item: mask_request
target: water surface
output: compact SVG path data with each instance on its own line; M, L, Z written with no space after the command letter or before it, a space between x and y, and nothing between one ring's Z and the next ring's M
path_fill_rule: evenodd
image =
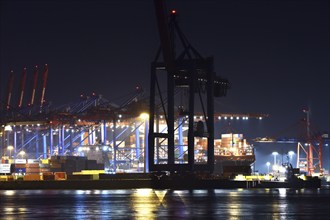
M131 190L6 190L0 191L0 219L65 219L330 219L330 189L252 189L196 190L164 190L142 189L133 189Z

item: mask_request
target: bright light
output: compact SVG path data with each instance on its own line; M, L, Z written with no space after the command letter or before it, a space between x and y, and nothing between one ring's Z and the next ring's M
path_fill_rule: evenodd
M279 170L279 166L277 165L273 165L273 167L272 167L274 171L278 171Z
M278 154L278 152L273 152L272 154L274 157L274 165L276 165L276 157Z
M10 144L7 148L9 150L10 154L9 156L10 156L11 159L11 151L15 148L11 145Z
M219 115L218 119L221 120L221 117Z
M227 118L228 117L224 117L225 121Z
M107 146L103 146L103 151L107 151L108 149L108 147Z
M262 117L259 117L259 120L262 120Z
M268 172L269 174L269 167L271 163L269 162L266 163L267 167L267 172L268 170L267 174Z
M233 118L234 117L230 117L231 121Z
M239 173L236 177L235 175L235 180L238 181L245 181L246 179L244 175L240 174Z
M82 151L82 147L78 147L78 152L81 152Z
M295 153L293 151L289 151L288 154L288 155L292 157Z
M145 120L149 118L149 114L147 113L141 113L140 116L141 119Z
M279 166L279 172L284 173L286 172L286 168L282 166Z
M239 117L236 117L237 120L239 120Z
M25 156L25 151L21 151L19 154L21 155L22 159L23 159L24 154Z
M12 131L12 127L10 125L6 125L4 129L6 131Z
M96 147L95 150L98 151L99 151L99 147Z

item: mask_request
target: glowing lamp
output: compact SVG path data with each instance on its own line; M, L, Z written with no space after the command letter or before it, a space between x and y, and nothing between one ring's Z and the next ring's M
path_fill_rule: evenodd
M21 151L19 154L21 155L22 159L23 159L24 154L25 156L25 151Z
M149 118L149 114L147 113L141 113L140 116L141 119L145 120Z
M12 127L10 125L6 125L4 129L4 131L12 131Z

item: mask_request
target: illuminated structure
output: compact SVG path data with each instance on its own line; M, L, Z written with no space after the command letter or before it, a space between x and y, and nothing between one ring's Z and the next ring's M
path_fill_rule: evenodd
M262 138L257 138L253 140L256 142L268 143L291 144L297 144L297 150L296 154L297 158L296 164L296 168L299 168L301 172L305 173L310 176L318 174L322 175L324 174L323 159L323 146L328 146L329 138L328 134L322 134L311 126L310 119L310 114L309 110L304 109L303 112L306 113L306 117L298 123L301 126L296 130L300 130L300 134L298 134L298 137L292 138L268 138L270 137ZM288 162L292 163L293 156L296 152L290 151L287 152ZM275 165L276 155L272 154L274 155L274 163Z
M138 86L132 96L121 105L116 105L98 95L94 94L91 96L80 96L81 100L75 103L59 107L52 107L48 106L44 99L45 95L46 83L48 68L46 65L43 77L40 105L33 105L34 101L36 84L34 83L31 99L27 105L23 105L23 92L20 92L19 103L17 107L10 105L11 92L7 93L6 106L1 112L0 154L4 155L5 151L10 150L10 157L13 153L13 159L21 158L42 159L48 158L54 155L82 155L86 156L95 151L103 152L99 162L107 164L107 168L116 171L117 165L121 163L131 163L138 160L143 152L139 148L145 146L145 136L142 140L140 136L149 133L146 131L147 125L145 119L139 119L140 113L145 109L143 100L139 100L143 95L143 90ZM11 73L9 85L13 83L13 78ZM35 73L32 82L36 82ZM24 73L26 79L26 67Z
M48 75L48 65L45 66L42 76L41 89L38 96L38 69L36 65L31 83L32 87L29 102L24 106L24 92L28 69L24 69L19 89L19 101L17 106L11 104L14 76L12 71L9 78L7 95L1 111L1 156L8 145L13 145L13 158L18 158L18 152L25 152L24 157L36 159L48 158L54 155L75 155L86 156L104 162L108 171L119 172L123 170L133 170L139 172L153 170L169 171L204 169L212 172L215 160L214 135L214 120L227 117L234 118L241 117L245 119L254 115L236 115L214 113L213 98L224 96L229 86L229 82L225 79L216 76L213 70L213 61L212 57L203 58L189 43L179 29L175 20L176 11L172 11L171 20L171 30L163 35L170 38L162 39L162 46L152 65L152 73L150 103L150 109L145 108L146 104L141 98L143 93L140 88L136 88L136 93L127 101L120 105L112 103L98 95L82 96L80 101L69 105L58 107L49 106L45 99L46 84ZM167 78L167 96L160 99L160 103L156 103L156 94L161 95L159 88L159 80L156 76L156 71L161 71L168 70ZM178 33L184 50L182 54L174 60L171 44L174 40L167 34L173 34ZM189 93L187 108L177 103L174 96L178 87ZM168 31L167 17L159 18L160 24L160 31ZM208 140L201 150L195 153L197 141ZM199 98L202 113L198 114L195 108L195 99ZM144 112L150 113L149 119L139 116ZM164 62L157 61L162 49ZM178 105L179 111L173 111ZM40 103L35 102L39 97ZM162 1L155 1L156 5ZM156 15L162 15L162 11Z
M220 139L215 139L215 173L221 174L224 176L228 176L240 174L249 175L252 173L251 166L255 161L254 147L251 145L244 139L242 134L235 134L231 133L229 134L222 134Z
M1 134L0 138L2 156L8 150L13 159L43 159L58 155L67 156L71 155L84 156L105 164L106 169L112 172L148 172L148 158L144 156L148 146L147 136L149 127L147 114L140 114L146 112L143 103L143 94L141 89L137 89L130 99L120 106L110 103L100 96L94 94L89 97L82 97L81 101L68 105L47 110L52 113L44 114L39 113L40 108L36 108L37 113L30 111L29 120L18 112L11 110L6 110L5 114L15 116L15 121L11 118L2 118L1 125ZM175 130L174 138L175 140L175 153L182 163L186 163L187 141L186 135L188 128L185 118L178 124L174 124L179 128ZM244 120L251 118L267 117L266 115L254 114L238 114L214 113L214 120L237 120L237 116ZM195 161L203 163L206 148L205 144L206 142L204 137L197 137L194 143L196 147ZM223 148L219 148L219 142L215 140L215 162L218 156L228 156L231 149L227 150ZM166 158L166 150L167 141L163 141L157 153L159 160ZM167 129L164 115L159 115L159 122L156 129L163 131ZM193 118L196 123L204 116L196 114ZM230 160L230 156L225 158Z
M315 173L323 174L322 153L322 149L323 141L321 136L311 130L309 114L309 110L303 110L307 117L304 121L306 123L305 125L307 137L305 138L306 142L303 146L300 141L299 143L298 141L297 150L297 168L300 168L300 170L307 173L307 174L311 176Z

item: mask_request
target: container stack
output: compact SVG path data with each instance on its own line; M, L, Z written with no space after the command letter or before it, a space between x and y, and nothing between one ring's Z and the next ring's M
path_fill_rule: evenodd
M43 180L47 181L51 180L55 180L55 175L51 172L45 172L41 174L43 175L42 176Z
M25 175L26 171L26 162L28 162L24 159L18 159L14 160L15 163L13 165L13 173L20 175Z
M40 171L39 160L36 160L28 159L26 166L26 174L40 174Z
M50 172L50 164L49 159L42 159L39 164L40 168L40 172L43 173Z
M98 164L96 160L88 160L87 157L67 156L52 156L49 163L50 165L50 172L66 172L67 174L71 174L74 172L79 172L83 170L97 170L104 169L104 164Z

